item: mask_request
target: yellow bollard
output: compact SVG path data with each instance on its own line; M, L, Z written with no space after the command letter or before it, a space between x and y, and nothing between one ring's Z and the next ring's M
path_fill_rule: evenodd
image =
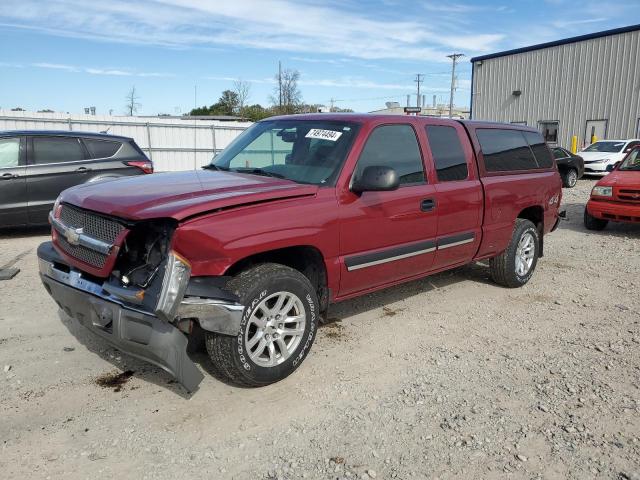
M598 140L596 135L592 135L591 140L592 145L594 143L598 141L596 140Z
M573 135L571 139L571 153L575 154L576 152L577 154L577 136Z

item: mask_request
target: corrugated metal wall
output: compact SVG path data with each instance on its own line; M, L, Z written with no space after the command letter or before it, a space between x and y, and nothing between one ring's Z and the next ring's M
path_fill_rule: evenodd
M558 145L569 148L572 134L578 136L578 147L589 143L585 130L587 120L607 120L607 138L633 138L639 134L640 104L640 30L484 60L473 64L472 113L473 119L512 122L526 121L529 126L539 127L539 122L557 120L559 124ZM519 97L511 93L516 90L522 91Z
M67 130L91 132L99 132L108 130L108 133L132 137L152 160L157 171L170 171L187 170L197 168L209 162L213 156L214 150L218 152L223 149L236 137L252 123L248 122L237 122L156 117L97 116L87 115L71 115L60 113L15 112L6 110L0 110L0 130Z

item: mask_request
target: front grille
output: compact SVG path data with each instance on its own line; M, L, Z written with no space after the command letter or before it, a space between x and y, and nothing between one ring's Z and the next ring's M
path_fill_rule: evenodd
M62 235L58 235L57 240L58 246L69 255L85 263L97 268L103 268L106 263L107 257L108 256L80 245L70 245Z
M113 244L118 236L126 227L113 220L82 210L63 204L61 208L60 216L60 220L65 226L76 228L82 228L84 234L111 244Z
M634 189L619 189L617 193L617 198L621 201L633 203L640 203L640 190Z

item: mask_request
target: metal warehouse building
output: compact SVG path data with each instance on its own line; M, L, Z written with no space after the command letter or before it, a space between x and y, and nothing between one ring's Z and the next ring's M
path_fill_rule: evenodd
M578 149L597 139L613 139L640 138L640 24L498 53L472 58L472 80L471 115L473 119L498 121L529 125L540 129L549 143L568 148L572 147L572 136L576 137Z

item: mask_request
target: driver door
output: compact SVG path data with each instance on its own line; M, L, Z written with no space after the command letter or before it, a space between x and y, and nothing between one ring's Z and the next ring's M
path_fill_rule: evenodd
M378 191L364 192L358 195L350 191L340 198L340 220L341 276L339 296L354 294L428 272L434 259L436 241L437 218L434 186L427 183L423 159L416 132L410 124L380 125L372 130L360 154L354 173L355 178L368 166L387 166L395 169L400 180L400 187L394 191Z

